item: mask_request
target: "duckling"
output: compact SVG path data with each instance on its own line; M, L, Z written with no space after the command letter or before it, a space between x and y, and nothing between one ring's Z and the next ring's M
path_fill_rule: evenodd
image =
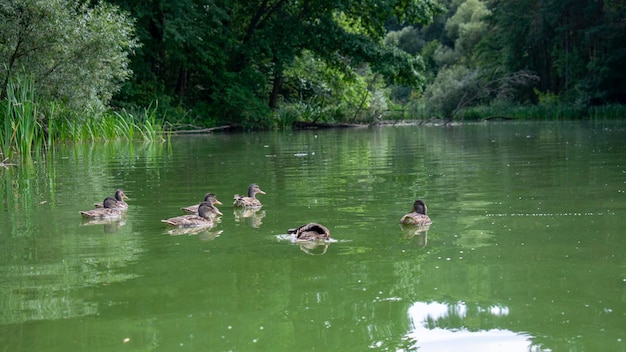
M160 221L169 225L177 227L208 227L213 226L214 222L212 215L214 214L221 215L223 214L209 202L204 202L199 205L198 210L198 215L194 215L190 214L176 217Z
M125 199L129 199L125 194L124 190L118 189L114 192L114 197L117 201L114 207L114 208L121 209L126 209L128 208L128 204L123 200ZM93 205L97 208L103 208L103 202L100 202Z
M256 198L256 194L267 194L261 190L257 184L253 183L248 188L248 197L237 194L234 195L234 201L233 205L236 207L261 207L262 205L260 201Z
M216 197L213 193L207 193L204 197L203 202L208 202L212 204L213 205L222 205L222 204ZM186 213L193 214L198 214L198 208L200 204L190 206L181 208L182 211Z
M122 215L122 210L116 207L117 205L117 200L112 197L106 197L103 202L103 207L81 212L82 217L92 219L106 219L117 218Z
M330 234L328 228L320 224L316 223L309 223L293 229L289 229L288 232L290 234L295 234L297 240L308 241L313 241L330 240Z
M405 215L400 219L400 223L405 225L409 225L426 226L432 223L431 219L426 215L427 208L423 200L416 200L413 205L412 211Z

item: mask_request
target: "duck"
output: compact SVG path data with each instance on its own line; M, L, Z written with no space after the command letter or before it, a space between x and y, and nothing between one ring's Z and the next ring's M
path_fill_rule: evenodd
M233 205L236 207L261 207L262 205L260 201L256 198L256 194L267 194L261 190L257 184L254 183L249 185L248 190L248 196L242 196L238 194L234 194L234 201Z
M427 226L433 223L432 222L431 219L426 215L427 209L426 205L423 200L416 200L413 205L411 211L405 215L400 219L400 223L406 225Z
M207 193L204 197L203 202L208 202L212 204L213 205L220 205L224 204L220 202L213 193ZM197 205L193 205L186 207L181 208L182 211L186 213L193 214L197 214L198 212L198 208L200 204L195 204Z
M213 214L222 215L222 213L214 206L209 202L202 202L198 208L198 215L189 214L171 218L160 221L169 225L177 227L208 227L213 226L214 223Z
M330 233L328 228L318 223L308 223L297 228L289 229L287 234L294 234L297 240L306 241L325 241L330 239Z
M114 207L114 208L121 209L126 209L128 208L128 204L123 200L125 199L129 199L126 195L124 191L120 189L117 189L114 194L114 197L117 201ZM97 208L103 208L103 202L100 202L93 205Z
M122 214L122 210L119 208L117 208L117 200L113 197L106 197L103 202L103 207L90 210L86 211L81 211L80 213L84 218L93 219L111 219L120 217Z

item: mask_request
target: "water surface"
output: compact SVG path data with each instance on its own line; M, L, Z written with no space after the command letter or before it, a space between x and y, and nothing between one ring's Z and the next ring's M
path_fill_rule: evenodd
M575 123L503 123L316 131L274 132L174 137L169 145L113 143L59 147L40 160L0 171L0 346L7 351L336 351L531 351L625 351L626 295L626 216L626 123ZM223 203L221 222L211 230L193 234L171 235L159 220L182 214L179 208L199 202L206 192L214 192ZM118 188L123 188L132 200L123 221L106 224L89 224L78 215ZM313 220L329 226L334 242L316 247L294 244L285 238L287 229ZM425 199L433 223L426 232L404 232L397 222L417 198ZM233 193L243 193L255 181L268 194L259 196L264 206L252 215L236 212L231 205Z

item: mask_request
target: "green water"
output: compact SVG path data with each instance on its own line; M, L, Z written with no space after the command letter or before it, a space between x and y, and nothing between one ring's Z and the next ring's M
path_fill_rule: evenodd
M174 137L170 145L110 143L86 146L62 146L32 164L0 169L0 351L569 351L626 351L626 123L570 123L516 123L289 132ZM221 222L211 231L173 236L159 220L182 214L178 208L199 202L209 190L223 202ZM123 188L131 199L125 219L114 224L88 224L78 215L118 188ZM328 226L334 241L312 249L289 242L285 230L313 220ZM397 222L417 198L425 199L433 223L427 233L405 233ZM268 194L258 196L264 207L249 218L233 212L232 194L241 193L254 181Z

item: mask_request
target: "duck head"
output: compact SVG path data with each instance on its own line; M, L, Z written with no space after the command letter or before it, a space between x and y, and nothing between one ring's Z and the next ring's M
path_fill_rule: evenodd
M427 208L423 200L416 200L413 205L413 211L419 214L426 215L427 209Z
M254 183L250 185L248 189L248 196L251 197L255 197L256 194L266 194L265 192L261 190L259 186L256 184Z
M106 208L114 208L116 205L117 204L117 200L113 197L106 197L103 202L103 207Z
M125 199L129 199L125 194L124 190L118 189L115 192L115 199L118 201L123 201Z
M211 193L207 193L204 197L204 202L208 202L215 205L221 205L224 203L222 203L216 198L215 194Z
M204 202L200 204L198 208L198 212L199 216L204 218L208 218L213 214L219 215L223 215L214 205L209 202Z

